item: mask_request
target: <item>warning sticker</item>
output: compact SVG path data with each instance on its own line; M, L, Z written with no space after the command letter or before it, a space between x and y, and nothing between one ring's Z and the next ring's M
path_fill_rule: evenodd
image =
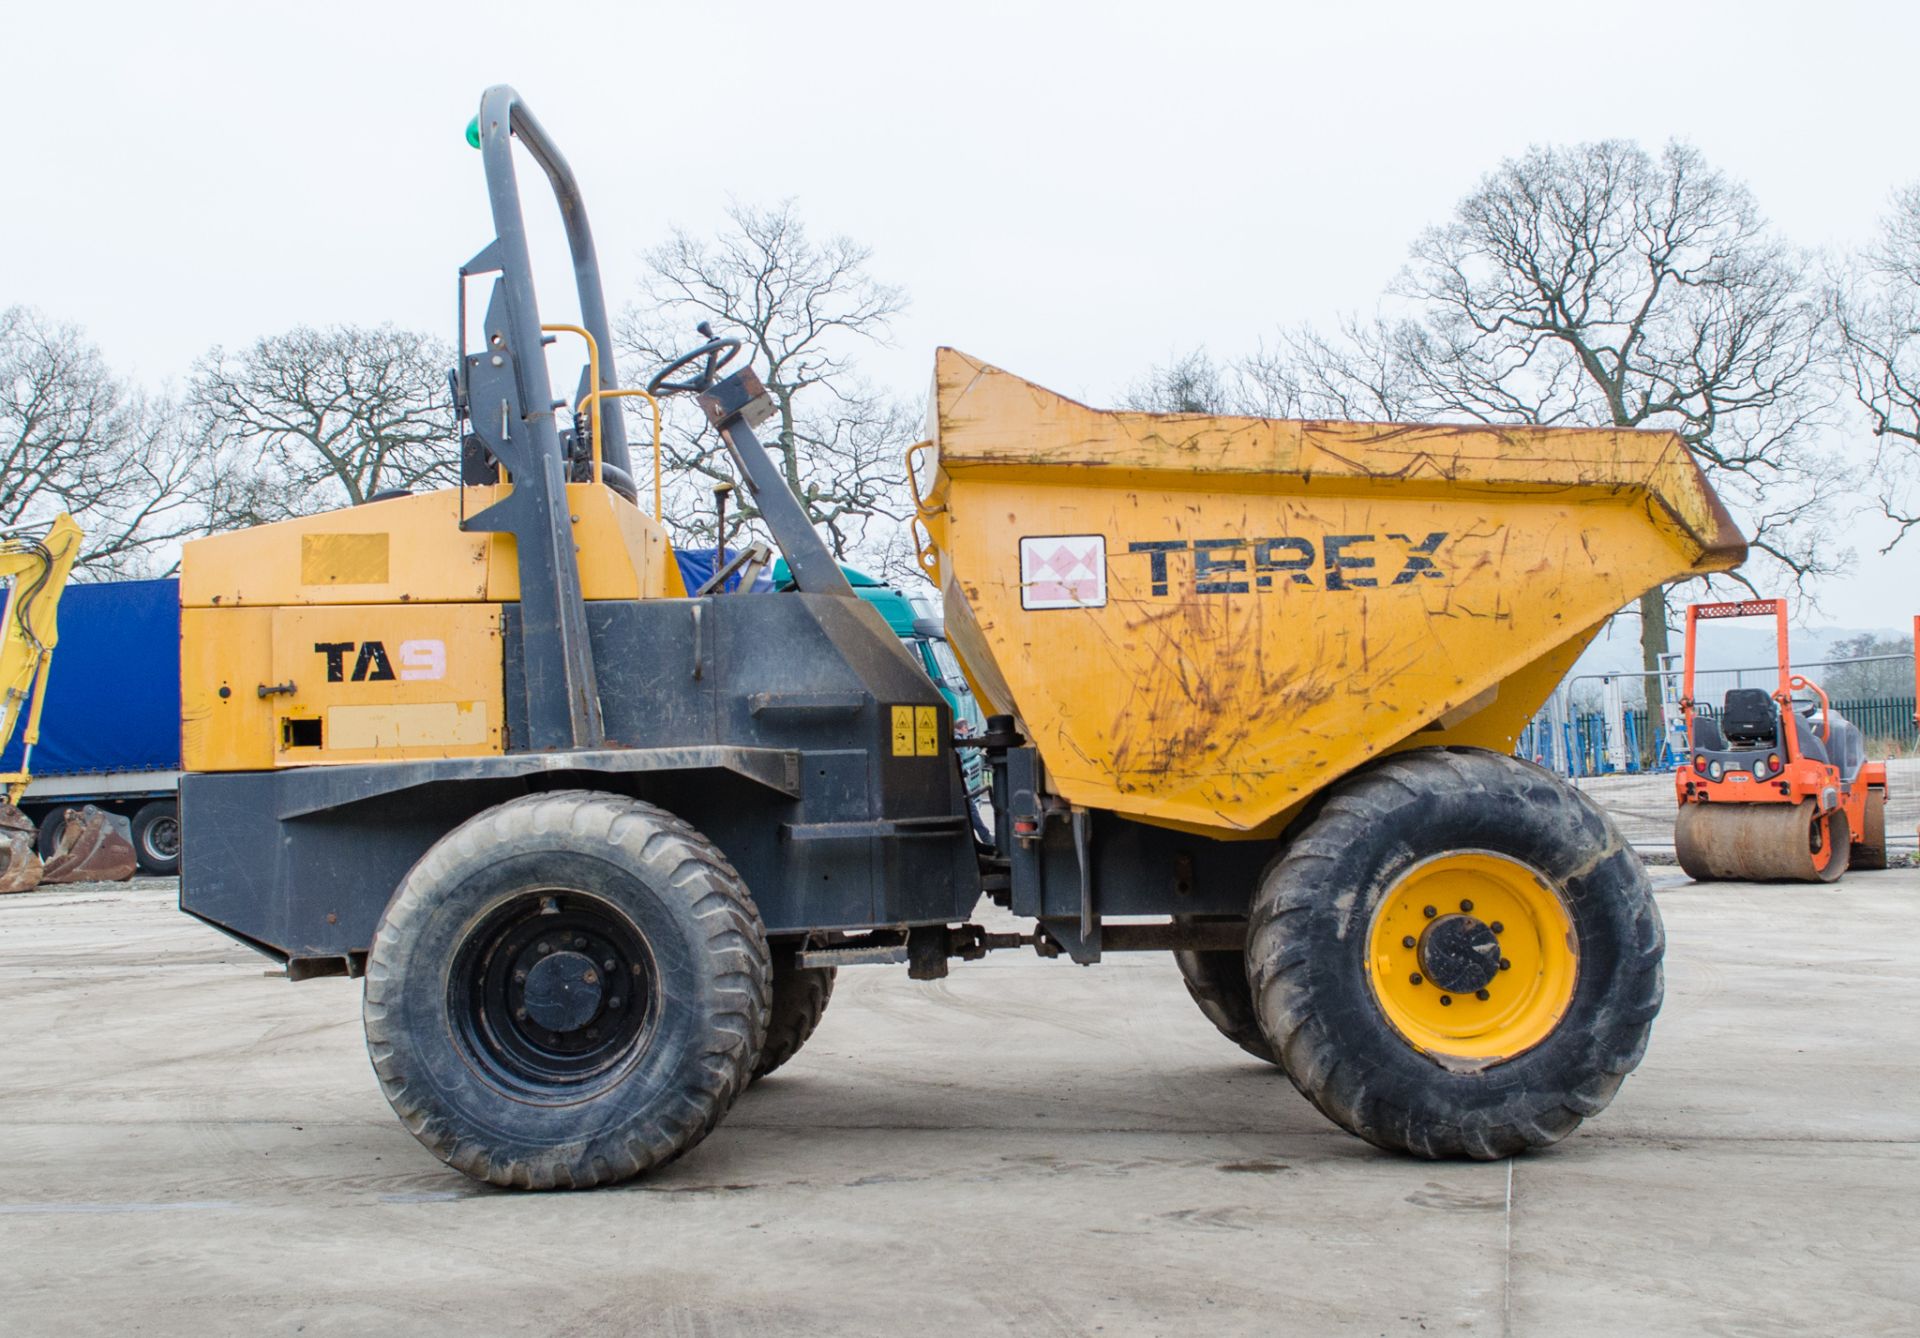
M912 757L915 752L915 731L914 708L906 705L892 706L892 755L896 757Z
M938 744L938 715L937 708L932 706L915 707L916 724L915 753L920 756L937 756L939 751Z
M1104 536L1098 535L1022 537L1020 544L1022 608L1031 610L1104 607L1108 599Z

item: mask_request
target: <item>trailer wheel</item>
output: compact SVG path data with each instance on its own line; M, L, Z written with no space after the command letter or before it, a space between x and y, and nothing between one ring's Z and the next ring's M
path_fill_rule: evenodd
M1864 801L1863 830L1859 838L1852 844L1848 868L1862 870L1878 870L1887 868L1885 829L1885 789L1879 786L1869 786Z
M1641 863L1603 813L1578 792L1534 765L1479 749L1432 749L1399 754L1345 781L1264 874L1252 910L1247 960L1261 1023L1292 1082L1329 1119L1375 1145L1427 1157L1499 1158L1554 1143L1608 1104L1626 1075L1639 1063L1662 998L1663 926Z
M180 861L180 832L177 807L173 801L156 801L142 806L134 815L131 826L131 836L140 870L153 875L171 875L178 872Z
M1269 1063L1279 1062L1261 1030L1248 977L1245 954L1238 951L1177 951L1172 954L1188 992L1199 1009L1221 1034L1252 1056Z
M436 843L410 871L387 908L370 953L363 1013L369 1051L384 1093L406 1126L436 1156L476 1179L525 1188L584 1187L615 1182L660 1165L693 1147L715 1127L748 1081L765 1035L769 988L768 952L762 922L743 882L718 849L688 824L649 804L600 792L558 792L514 800L483 812Z
M800 967L797 962L799 944L791 940L775 944L771 951L771 997L765 1041L751 1077L756 1081L775 1071L798 1053L817 1027L832 994L837 973L834 967Z

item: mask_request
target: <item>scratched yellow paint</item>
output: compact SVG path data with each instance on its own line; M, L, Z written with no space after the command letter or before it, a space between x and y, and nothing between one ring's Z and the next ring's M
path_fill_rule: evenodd
M1738 565L1746 545L1676 436L1603 430L1356 424L1094 411L948 348L936 357L933 455L919 480L953 647L988 710L1014 714L1041 752L1051 789L1070 802L1220 836L1269 834L1318 789L1382 751L1443 742L1506 748L1606 617L1661 581Z

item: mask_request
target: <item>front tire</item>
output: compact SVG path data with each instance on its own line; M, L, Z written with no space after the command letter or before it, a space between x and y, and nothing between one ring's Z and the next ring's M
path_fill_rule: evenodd
M428 1150L467 1175L496 1184L540 1189L610 1184L656 1167L689 1150L714 1128L748 1081L765 1035L770 981L765 929L743 882L719 850L692 827L650 804L597 792L558 792L519 799L483 812L436 843L409 873L387 908L369 957L363 1014L369 1052L383 1090L400 1118Z
M1262 1028L1295 1086L1334 1123L1378 1146L1424 1157L1493 1159L1554 1143L1606 1106L1641 1057L1662 997L1663 928L1641 863L1603 813L1580 794L1538 767L1483 750L1433 750L1401 753L1343 782L1264 874L1252 910L1247 962Z

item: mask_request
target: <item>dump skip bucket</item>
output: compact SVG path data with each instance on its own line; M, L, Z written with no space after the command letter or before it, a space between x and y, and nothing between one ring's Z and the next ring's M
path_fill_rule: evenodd
M1739 565L1746 543L1676 435L1605 430L1362 424L1094 411L948 348L937 354L933 449L918 471L931 566L944 593L949 636L985 705L1015 715L1042 755L1051 789L1072 803L1220 836L1271 834L1314 792L1382 751L1431 744L1467 744L1505 751L1606 618L1659 583Z

